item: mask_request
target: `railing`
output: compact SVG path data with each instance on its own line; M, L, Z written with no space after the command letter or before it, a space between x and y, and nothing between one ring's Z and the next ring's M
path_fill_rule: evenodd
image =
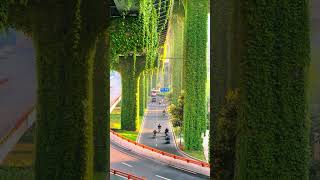
M118 98L121 98L121 96L119 96L114 100L112 101L111 106L113 106L115 102L116 102L120 99Z
M126 178L130 180L145 180L145 178L143 178L130 174L117 170L113 169L110 169L110 173L116 175Z
M15 125L4 137L0 139L0 145L4 143L18 128L22 125L24 121L28 119L29 116L33 111L35 107L36 106L32 106L31 108L24 113L22 115L17 121Z
M189 163L201 166L201 167L205 167L210 168L210 164L206 162L194 160L194 159L187 158L180 156L179 156L169 153L153 148L144 145L131 140L122 136L115 132L111 130L110 131L110 132L118 137L119 137L124 140L128 142L132 143L145 149L147 149L153 152L159 153L160 154L164 156L172 157L172 158L187 162L188 163Z

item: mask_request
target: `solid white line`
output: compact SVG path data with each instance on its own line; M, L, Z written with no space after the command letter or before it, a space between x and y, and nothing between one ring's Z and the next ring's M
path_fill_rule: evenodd
M172 180L171 179L163 177L159 175L154 175L157 177L168 180Z
M133 167L133 166L123 162L120 162L123 164L129 167Z
M148 106L147 109L144 113L146 113L144 115L142 124L140 126L139 134L138 135L137 142L140 143L141 134L143 130L145 121L145 118L148 112Z

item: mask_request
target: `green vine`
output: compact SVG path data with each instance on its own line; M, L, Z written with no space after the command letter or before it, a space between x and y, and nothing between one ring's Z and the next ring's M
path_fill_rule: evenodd
M185 73L185 80L186 82L185 87L184 126L184 140L186 149L197 150L202 149L202 142L201 133L205 132L206 126L207 108L206 95L207 69L207 60L206 56L207 48L207 27L209 4L208 0L200 0L196 1L188 0L186 2L185 40L185 59L184 63Z

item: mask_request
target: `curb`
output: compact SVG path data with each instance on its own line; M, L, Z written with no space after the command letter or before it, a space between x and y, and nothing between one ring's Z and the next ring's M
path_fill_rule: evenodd
M202 160L201 160L190 155L182 151L177 145L176 140L176 136L174 131L172 131L173 136L174 138L175 146L178 152L182 154L183 156L193 159L200 161L204 161ZM169 122L169 125L172 130L173 128L171 122Z
M144 126L145 120L145 115L144 113L143 121L141 125L140 126L138 137L137 136L136 142L140 143L138 142L140 142L141 133ZM148 111L143 112L145 113Z

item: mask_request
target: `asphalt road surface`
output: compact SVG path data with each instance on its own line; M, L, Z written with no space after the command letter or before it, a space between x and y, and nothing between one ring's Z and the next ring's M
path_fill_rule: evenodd
M159 100L160 101L164 99L160 97L157 97L157 102L155 103L150 102L148 105L147 111L145 112L145 116L140 137L138 140L139 143L158 149L167 152L181 156L183 156L182 154L178 152L174 142L172 131L172 130L169 125L166 105L163 103L159 104ZM164 132L167 127L169 130L170 144L166 144L165 138L165 134ZM157 133L155 138L153 138L153 131L158 129L159 122L162 127L160 133ZM163 110L166 109L166 113L165 117L163 114Z
M111 152L110 156L111 160L111 168L115 169L120 170L127 173L133 174L140 177L144 177L150 180L195 180L208 179L210 178L199 174L196 174L178 169L167 165L163 163L159 162L143 157L121 147L111 142L110 152Z

